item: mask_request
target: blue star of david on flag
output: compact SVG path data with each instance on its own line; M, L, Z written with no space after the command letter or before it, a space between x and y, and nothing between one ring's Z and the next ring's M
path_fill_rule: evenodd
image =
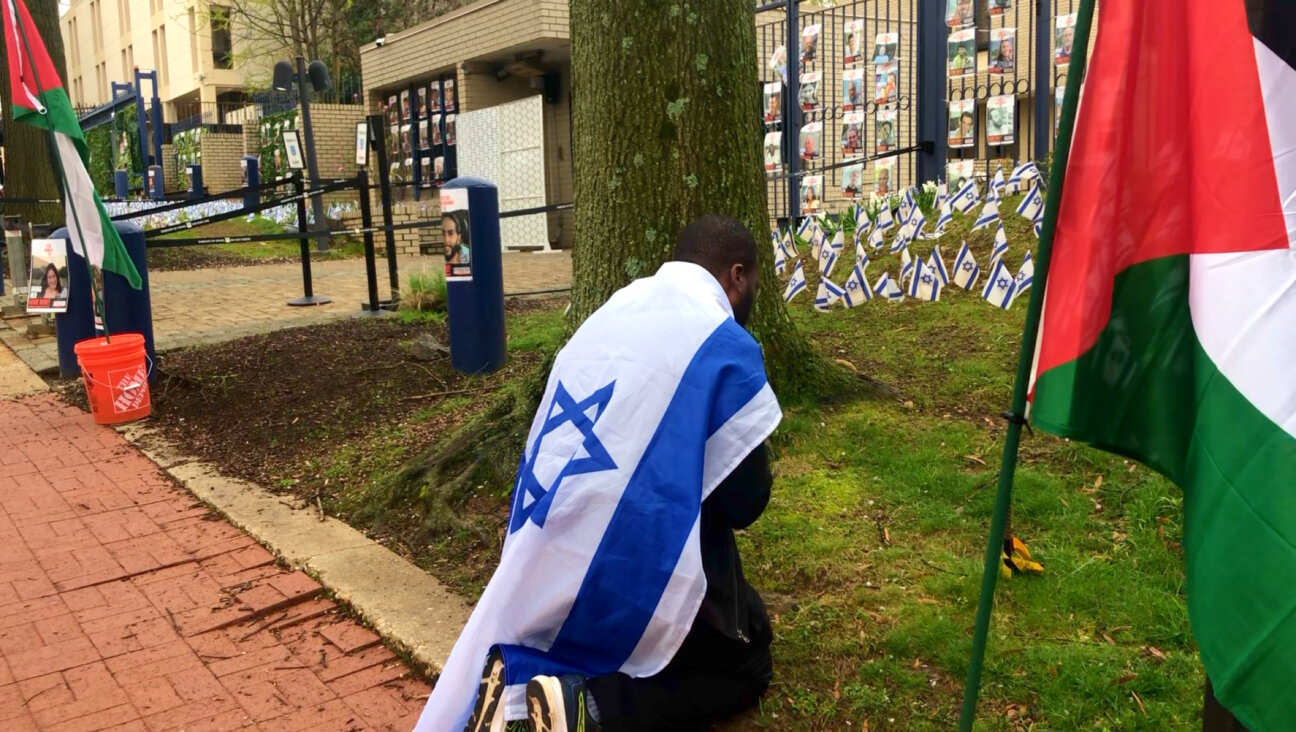
M558 383L544 423L519 471L509 529L510 535L520 529L528 519L538 527L543 529L548 511L563 480L570 476L616 469L616 464L594 431L594 427L610 402L615 384L614 380L578 403L562 383ZM568 423L582 434L579 446L573 449L565 465L549 486L543 486L535 473L536 463L545 437Z

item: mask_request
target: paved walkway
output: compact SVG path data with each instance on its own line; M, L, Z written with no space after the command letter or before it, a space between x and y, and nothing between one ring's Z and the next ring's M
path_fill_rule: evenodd
M329 730L410 730L429 690L370 631L343 616L310 576L281 569L265 549L198 503L114 431L94 424L89 416L50 393L0 401L0 631L0 730Z
M368 296L364 262L361 258L313 263L313 292L332 298L332 304L312 307L288 307L285 302L302 295L301 266L295 263L186 271L150 273L150 290L156 347L161 350L218 342L280 329L321 323L357 314ZM569 252L547 253L507 253L503 255L505 292L512 294L569 287L571 276L571 262ZM0 338L33 370L43 373L57 369L57 346L53 336L34 338L0 323ZM407 283L410 274L424 270L435 271L443 266L441 257L418 257L398 260L402 283ZM389 297L386 260L378 260L379 298Z

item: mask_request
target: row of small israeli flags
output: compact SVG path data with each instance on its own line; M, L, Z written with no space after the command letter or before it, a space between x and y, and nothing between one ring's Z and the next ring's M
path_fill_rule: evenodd
M983 202L974 178L949 197L943 185L938 188L935 210L939 212L933 230L923 233L928 220L916 202L912 187L902 194L897 214L893 214L885 198L872 221L862 205L841 216L853 216L855 260L841 286L830 279L846 245L845 227L836 228L814 216L803 219L794 236L791 230L773 233L775 269L780 276L791 270L791 277L784 290L784 298L788 303L809 286L795 241L809 242L821 276L814 303L815 308L825 312L839 302L849 309L878 297L896 304L910 298L928 302L939 301L942 289L952 284L968 292L978 292L990 304L1007 310L1019 296L1028 291L1033 283L1034 263L1028 251L1015 274L1004 261L1009 246L998 207L1006 194L1028 190L1015 213L1033 222L1036 236L1040 235L1044 206L1039 170L1033 162L1017 167L1005 181L1001 166L991 179ZM956 211L968 214L980 203L982 208L973 226L974 231L997 225L987 278L977 291L981 270L965 241L957 252L952 270L946 267L939 244L934 245L928 257L913 257L909 246L920 240L939 240ZM868 252L885 249L900 256L901 268L897 276L885 271L872 284L866 271L870 261ZM884 233L896 229L890 244L885 244Z

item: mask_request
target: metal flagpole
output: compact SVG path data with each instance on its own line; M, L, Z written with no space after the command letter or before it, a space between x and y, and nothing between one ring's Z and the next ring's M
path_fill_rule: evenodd
M987 546L973 642L959 722L959 732L970 732L973 726L996 583L1000 570L1006 519L1009 508L1021 431L1025 421L1026 397L1037 339L1055 231L1081 87L1086 65L1089 35L1096 0L1081 0L1076 21L1074 43L1053 160L1049 170L1049 183L1036 264L1035 284L1032 288L1023 334L1010 412L1005 415L1009 420L999 475L997 493Z
M96 290L93 272L89 262L88 249L75 205L69 205L71 198L70 184L61 162L54 130L48 116L48 107L41 100L39 112L43 117L52 160L59 180L66 210L71 210L76 233L82 243L82 258L85 263L94 308L103 326L105 341L111 343L111 338L107 322L107 316L100 293ZM23 21L15 3L11 3L10 7L14 22L22 41L29 62L36 91L36 96L39 100L45 91L42 85Z

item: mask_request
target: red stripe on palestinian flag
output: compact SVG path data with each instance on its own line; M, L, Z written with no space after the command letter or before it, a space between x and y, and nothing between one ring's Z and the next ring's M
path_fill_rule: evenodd
M52 61L23 0L0 0L4 29L14 120L52 131L65 190L61 192L65 202L66 223L73 249L87 259L91 265L124 276L134 289L140 289L142 281L106 211L87 172L88 151L81 128Z
M1095 53L1075 132L1075 155L1068 165L1042 318L1032 418L1040 428L1140 460L1173 479L1184 490L1188 606L1194 634L1217 697L1251 730L1296 730L1296 591L1296 327L1296 134L1289 117L1296 106L1296 80L1290 36L1292 5L1255 0L1145 0L1103 4Z
M1097 38L1076 125L1056 232L1045 309L1051 336L1039 345L1038 372L1071 361L1092 346L1108 321L1113 276L1133 264L1172 254L1255 251L1288 247L1254 50L1244 7L1238 0L1199 2L1152 0L1104 4L1099 16Z

